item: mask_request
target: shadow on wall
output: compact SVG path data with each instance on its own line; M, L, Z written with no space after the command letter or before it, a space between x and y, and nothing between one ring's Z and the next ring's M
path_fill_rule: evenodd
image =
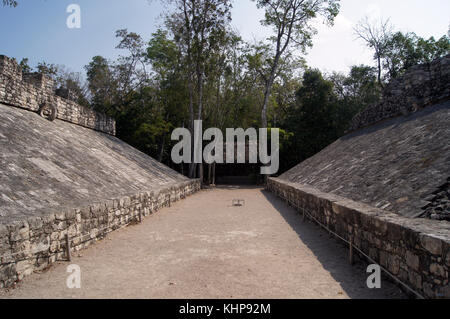
M290 226L297 234L300 239L314 254L322 265L336 281L340 283L342 288L349 297L353 299L369 298L378 299L385 299L387 295L392 299L405 299L406 297L404 293L392 283L386 284L386 278L382 279L382 289L371 290L367 287L366 282L369 275L366 271L367 262L359 260L352 266L348 262L348 247L343 244L338 250L334 245L330 247L328 240L334 240L334 237L330 235L324 230L308 222L303 222L302 217L299 212L290 207L273 194L266 190L262 190L262 193L271 204L280 214Z

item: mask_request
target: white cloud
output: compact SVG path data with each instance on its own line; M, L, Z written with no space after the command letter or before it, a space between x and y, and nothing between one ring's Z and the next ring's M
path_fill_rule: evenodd
M318 33L315 39L314 43L319 43L327 41L331 38L345 36L351 33L354 25L352 21L348 19L342 14L337 16L332 27L328 25L322 20L317 19L313 24L316 29L317 29Z
M361 42L357 41L353 29L356 23L341 13L335 20L334 26L330 27L324 24L319 21L315 21L315 26L319 32L313 40L314 46L308 53L307 60L309 66L320 69L324 71L335 71L348 72L352 65L363 64L371 64L372 61L371 52L365 48Z
M374 3L370 3L367 7L365 11L365 13L369 18L370 19L380 19L382 16L382 12L381 8L378 4Z

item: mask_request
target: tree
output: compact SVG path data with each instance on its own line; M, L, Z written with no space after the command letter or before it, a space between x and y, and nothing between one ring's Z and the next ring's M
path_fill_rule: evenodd
M159 29L153 34L146 50L146 58L151 64L153 71L153 78L152 83L155 90L155 107L160 110L161 122L165 123L166 127L170 127L171 124L185 123L186 111L185 106L186 96L185 81L183 75L183 68L180 54L176 45L168 36L168 31ZM169 134L169 130L158 130L163 134L158 136L160 145L158 159L162 162L164 158L166 145L170 143Z
M379 101L381 94L381 90L377 80L377 72L376 68L364 65L360 65L356 66L352 66L348 76L338 73L333 73L328 79L333 82L335 92L339 99L347 101L353 104L358 104L359 108L363 109L369 105Z
M80 105L86 106L90 106L88 98L88 87L86 83L83 79L81 73L77 72L73 72L69 70L63 66L58 66L57 72L55 76L56 85L61 89L67 90L69 94L69 98L73 98L74 101Z
M445 35L436 41L433 36L427 40L418 36L412 32L407 33L397 32L393 32L393 28L388 19L377 22L372 22L366 17L358 23L354 30L358 37L366 42L367 46L374 50L374 59L377 63L378 77L378 82L382 87L384 82L387 82L403 74L406 70L415 65L419 64L428 63L436 59L447 55L450 51L450 41L449 37Z
M432 37L427 40L420 37L413 33L408 33L396 32L388 39L383 57L383 67L387 74L388 80L391 79L396 78L404 73L409 68L418 64L428 63L436 59L449 54L450 50L450 38L445 35L438 40L437 41Z
M269 102L272 106L272 110L267 110L267 114L272 115L274 126L275 127L277 122L280 118L279 107L286 107L285 101L293 98L295 94L295 89L298 88L298 72L307 68L305 60L294 56L291 52L287 51L279 61L272 86ZM272 71L272 60L270 44L262 43L258 43L249 47L245 56L249 74L250 73L263 85L258 89L264 93L266 88L266 82ZM263 94L261 101L264 101L265 97ZM292 85L297 87L292 90ZM261 117L258 122L261 123Z
M417 51L419 58L419 63L429 63L450 53L450 36L444 35L439 40L435 40L433 36L427 40L426 40L418 36L417 47Z
M116 106L115 108L117 93L117 82L113 77L113 73L109 62L104 58L100 56L95 56L89 64L85 66L85 68L87 75L88 86L91 96L91 104L94 109L112 116L114 116L116 112Z
M383 87L382 77L382 73L383 69L382 60L386 50L387 45L392 33L392 26L388 20L381 20L377 23L370 21L368 17L366 17L360 21L354 29L354 31L359 38L365 41L368 47L374 50L374 58L377 62L378 75L377 77L379 85Z
M176 6L175 12L167 18L167 22L179 47L184 53L189 94L189 107L190 115L189 128L193 133L194 123L194 119L202 120L204 108L204 86L206 65L213 51L219 46L228 25L231 20L231 0L173 0ZM189 174L192 178L195 174L196 166L194 163L190 165L190 172ZM203 165L199 165L198 176L203 179ZM194 108L194 101L195 97L197 106L197 114L195 117Z
M37 72L50 77L55 78L58 73L58 66L54 64L45 62L46 61L41 61L43 62L39 62L36 68L37 68Z
M148 80L148 74L146 68L146 59L145 44L141 36L133 32L129 32L125 28L120 30L116 31L116 36L119 40L119 43L115 49L126 50L128 54L120 56L117 62L113 67L116 73L118 88L120 92L120 97L122 98L135 89L144 86Z
M257 2L257 7L266 9L265 18L262 22L263 25L273 27L275 34L271 39L275 46L270 65L270 71L264 80L265 89L264 92L264 99L261 112L261 117L262 127L267 127L267 110L272 88L280 61L283 56L292 44L303 51L312 44L311 40L316 31L311 24L312 19L319 15L323 16L329 24L332 24L339 11L339 0L253 0Z
M288 163L287 167L292 167L302 161L312 156L327 146L341 136L339 119L338 114L340 110L337 103L337 98L333 90L333 83L323 78L322 74L317 70L308 70L304 73L301 87L297 91L295 104L288 111L288 115L281 127L294 135L290 138L290 144L285 147L285 152L279 155Z
M357 66L353 66L349 74L345 75L340 73L334 73L327 79L332 82L334 87L334 94L336 95L337 99L336 127L339 134L344 134L348 128L354 116L371 105L377 103L381 98L381 87L378 82L377 77L377 69L373 67L362 65Z
M354 29L354 31L359 38L366 42L367 46L374 50L374 58L377 62L377 66L378 74L377 78L380 85L383 86L382 77L382 72L383 68L382 61L390 38L392 33L392 26L388 20L381 20L377 23L371 22L368 17L366 17L360 21Z
M29 64L29 60L28 58L24 58L20 61L19 65L23 73L31 73L32 71L32 69Z

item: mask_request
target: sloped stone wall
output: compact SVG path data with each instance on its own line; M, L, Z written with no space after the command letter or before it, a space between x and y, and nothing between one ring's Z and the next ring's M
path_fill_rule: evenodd
M156 191L142 193L131 196L127 196L106 202L94 204L83 208L66 210L59 213L47 215L43 217L34 217L7 225L0 224L0 288L9 287L37 270L42 270L56 262L67 260L66 234L68 234L72 251L79 251L104 238L108 233L134 223L140 222L144 217L152 214L163 208L200 190L200 180L191 180L174 184Z
M355 131L359 129L393 117L410 114L431 105L450 100L450 54L429 64L417 65L407 70L405 74L389 83L383 92L383 96L381 102L368 108L356 116L353 120L350 127L350 131Z
M445 220L450 222L450 178L448 178L447 183L443 185L437 190L433 194L429 204L424 208L424 212L420 217L429 218L435 220Z
M387 120L344 136L320 152L280 176L284 180L302 185L308 185L327 193L331 193L389 211L410 218L416 218L425 213L423 209L432 203L437 204L434 193L441 190L441 186L445 184L450 173L450 100L421 110L407 117L399 117Z
M55 84L52 78L37 73L23 74L15 60L2 55L0 55L0 103L2 103L37 112L44 104L48 103L55 106L57 111L56 118L62 120L106 133L114 136L116 132L116 125L114 119L85 107L81 106L70 100L55 95Z
M446 222L441 222L429 220L417 220L409 219L360 203L355 202L336 195L325 193L313 188L289 182L275 178L268 178L267 189L288 202L300 211L306 209L313 217L346 240L352 239L355 246L404 283L426 298L450 298L449 272L450 268L450 224Z

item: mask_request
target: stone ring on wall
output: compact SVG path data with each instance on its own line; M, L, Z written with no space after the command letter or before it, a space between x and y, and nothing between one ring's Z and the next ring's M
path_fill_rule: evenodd
M52 104L46 103L42 105L39 111L39 115L44 118L45 118L50 121L54 121L56 119L57 111L56 106Z

